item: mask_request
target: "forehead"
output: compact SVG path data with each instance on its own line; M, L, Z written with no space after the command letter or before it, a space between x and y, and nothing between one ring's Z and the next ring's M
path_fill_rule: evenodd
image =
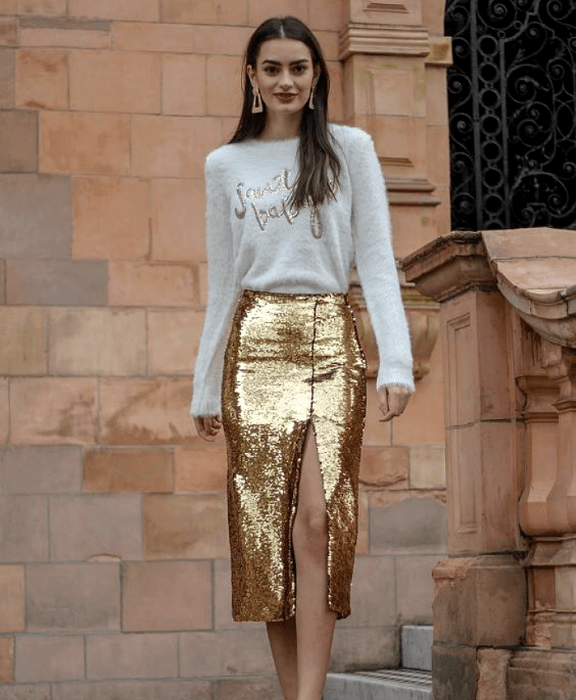
M271 61L279 63L291 63L305 60L312 61L312 56L310 50L307 45L300 41L293 39L283 38L281 39L271 39L262 43L258 56L258 62Z

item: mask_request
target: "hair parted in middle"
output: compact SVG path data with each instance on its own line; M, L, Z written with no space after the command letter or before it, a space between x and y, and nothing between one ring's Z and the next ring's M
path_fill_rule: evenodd
M266 41L285 38L300 41L308 47L311 53L313 65L319 67L319 73L314 90L314 108L310 109L308 103L304 109L300 130L299 161L299 172L290 198L293 206L298 209L310 205L317 206L328 200L336 198L340 169L340 162L333 145L333 139L328 128L328 99L330 84L328 69L319 42L310 29L300 20L292 16L270 18L257 27L249 40L244 59L243 105L241 115L236 130L229 143L236 143L255 138L263 132L266 120L266 106L261 113L252 113L252 88L246 67L251 66L255 69L261 45Z

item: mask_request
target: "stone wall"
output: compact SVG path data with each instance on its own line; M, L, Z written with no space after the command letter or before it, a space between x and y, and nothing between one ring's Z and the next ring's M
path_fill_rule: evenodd
M419 2L370 4L371 11L344 0L273 2L257 0L0 0L0 445L0 700L15 700L161 700L271 697L277 691L263 627L236 624L230 619L225 496L225 453L222 440L212 447L196 438L188 413L191 371L202 325L206 291L202 166L206 153L229 137L239 108L240 56L252 28L271 13L291 12L308 21L323 43L333 77L332 120L360 124L374 133L379 150L395 149L383 163L389 178L397 254L402 255L448 229L447 138L442 45L428 35L442 35L443 2L426 3L424 17ZM431 621L432 567L444 551L444 461L440 347L425 340L435 309L405 287L413 331L423 350L418 391L405 415L391 425L379 423L372 391L361 476L360 531L352 616L338 627L333 668L395 665L398 660L398 624ZM403 42L376 42L376 49L345 48L339 31L361 21L386 35L386 25L406 27ZM360 109L356 93L367 60L375 71L377 96Z

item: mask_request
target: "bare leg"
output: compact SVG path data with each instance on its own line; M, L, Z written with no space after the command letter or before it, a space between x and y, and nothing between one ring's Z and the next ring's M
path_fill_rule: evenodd
M312 430L308 431L305 444L300 483L298 509L293 528L293 544L296 568L297 589L296 619L280 623L272 623L268 625L269 638L285 700L321 700L328 666L336 618L336 613L329 611L327 604L327 515L318 455Z
M286 621L267 623L267 629L268 635L277 673L282 691L285 700L296 700L298 688L297 661L296 622L294 617Z

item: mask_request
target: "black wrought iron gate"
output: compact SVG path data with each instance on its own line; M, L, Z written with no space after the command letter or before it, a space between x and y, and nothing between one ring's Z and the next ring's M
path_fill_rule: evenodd
M446 0L446 34L453 37L454 64L448 72L450 123L452 229L471 230L547 226L576 229L576 0Z

